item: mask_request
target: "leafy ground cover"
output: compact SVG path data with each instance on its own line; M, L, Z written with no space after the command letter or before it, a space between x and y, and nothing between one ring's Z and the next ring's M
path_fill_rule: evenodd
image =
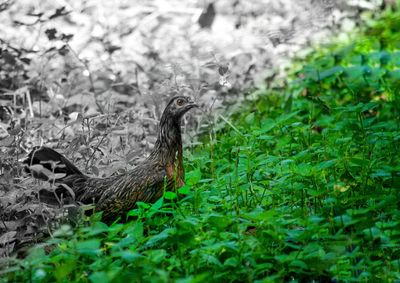
M50 240L32 250L28 257L3 270L1 281L64 282L70 281L91 282L170 282L241 282L312 281L375 281L393 282L400 279L400 219L399 200L400 178L400 99L398 95L400 74L399 29L400 12L387 12L377 21L366 20L367 28L359 35L350 37L347 45L339 44L316 50L295 64L284 86L258 90L241 110L225 121L225 127L215 127L199 146L187 151L187 185L179 190L185 197L179 199L175 193L166 193L163 199L152 205L142 204L127 215L129 221L108 226L98 221L99 215L91 216L89 226L80 223L75 227L64 225L54 232Z

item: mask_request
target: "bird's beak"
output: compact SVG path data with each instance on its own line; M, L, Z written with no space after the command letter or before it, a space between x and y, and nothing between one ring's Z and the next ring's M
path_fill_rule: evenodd
M189 101L188 106L191 108L197 108L200 106L193 101Z

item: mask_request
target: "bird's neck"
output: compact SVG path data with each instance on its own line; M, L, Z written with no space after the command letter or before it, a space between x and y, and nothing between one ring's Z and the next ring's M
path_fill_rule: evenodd
M157 161L162 163L162 165L174 165L177 158L180 164L182 161L182 140L180 122L179 120L166 117L162 117L160 122L157 141L156 142L154 148L149 157L149 159L157 160Z

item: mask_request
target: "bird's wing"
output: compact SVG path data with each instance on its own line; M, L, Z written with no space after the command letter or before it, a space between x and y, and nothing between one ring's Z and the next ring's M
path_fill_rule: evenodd
M114 217L125 213L134 208L137 202L153 202L163 195L165 179L167 175L164 168L156 166L143 165L137 167L132 171L116 178L113 184L110 184L108 188L104 190L96 206L96 210L100 211L104 211L103 217L107 218L107 214Z

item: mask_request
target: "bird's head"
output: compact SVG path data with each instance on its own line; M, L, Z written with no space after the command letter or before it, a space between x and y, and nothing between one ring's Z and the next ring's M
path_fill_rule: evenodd
M198 106L195 102L188 97L184 96L175 96L168 103L162 115L158 131L158 137L154 148L148 159L157 160L162 160L163 164L174 163L176 156L176 152L182 153L182 141L180 123L182 116L191 109Z
M169 117L179 120L186 112L193 108L198 106L192 99L186 96L174 96L170 101L166 107L164 111L163 116L164 118Z

